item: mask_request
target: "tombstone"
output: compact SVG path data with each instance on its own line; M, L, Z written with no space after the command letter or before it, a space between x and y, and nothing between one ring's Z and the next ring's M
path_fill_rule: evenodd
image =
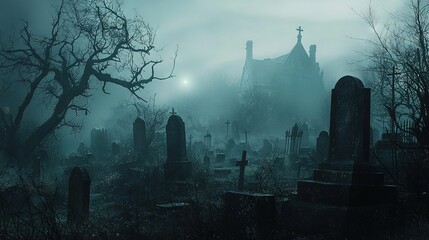
M231 155L232 154L234 149L236 145L234 140L232 138L228 140L225 147L225 150L228 155Z
M90 189L91 180L89 174L85 168L76 167L71 171L69 179L68 198L68 207L67 218L68 222L77 225L81 224L88 219L89 215Z
M185 128L185 124L179 115L173 114L169 117L166 128L167 150L167 158L166 162L164 166L164 172L166 180L172 181L181 180L189 180L192 176L192 163L188 160L186 150Z
M232 139L236 142L240 142L240 133L238 121L234 120L232 124Z
M91 132L91 143L90 148L92 152L96 155L97 160L103 159L103 158L107 157L107 154L109 150L109 142L107 132L107 130L103 128L93 128Z
M397 187L384 184L384 175L377 168L369 163L370 89L364 87L363 83L357 78L345 76L338 81L332 91L329 152L327 161L320 163L317 169L315 169L311 180L302 180L297 182L297 189L296 200L289 201L284 207L288 222L292 228L307 231L338 234L342 237L357 234L370 233L384 227L389 227L388 219L396 219L392 216L396 212L395 207L397 196Z
M328 132L324 131L321 131L316 141L316 156L319 161L326 161L328 157L329 143L329 136Z
M133 128L134 148L134 152L136 155L138 161L141 162L144 154L145 153L146 143L146 130L145 121L141 118L137 117L133 124Z
M342 77L337 83L332 91L331 100L330 140L329 155L329 160L334 162L336 161L369 162L370 119L370 88L365 88L359 79L352 77Z
M273 239L275 234L276 218L276 203L275 196L271 194L240 192L233 192L229 191L224 194L225 218L225 228L227 232L232 235L233 239Z

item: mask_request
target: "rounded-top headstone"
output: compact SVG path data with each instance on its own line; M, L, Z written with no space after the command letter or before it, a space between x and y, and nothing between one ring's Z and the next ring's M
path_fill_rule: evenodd
M185 129L185 125L182 119L179 115L174 114L169 117L166 128L167 142L167 161L187 161L186 146Z
M361 80L355 77L347 75L340 78L337 82L334 88L335 89L345 88L349 89L364 88L364 86Z
M329 137L329 135L327 131L321 131L319 134L319 138L324 139L328 139Z
M134 121L133 126L134 145L134 149L135 153L142 155L143 155L145 151L146 139L146 132L145 121L141 118L139 117Z
M339 79L332 91L331 102L330 139L329 156L329 160L335 161L369 162L369 131L370 109L370 89L364 87L362 81L357 78L350 76L345 76Z
M85 168L74 167L71 172L69 178L68 201L68 221L77 224L81 224L84 220L88 219L89 213L90 192L90 188L91 180L89 174Z

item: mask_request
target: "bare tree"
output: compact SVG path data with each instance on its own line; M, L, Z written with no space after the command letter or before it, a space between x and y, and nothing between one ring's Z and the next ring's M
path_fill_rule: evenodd
M409 7L405 13L397 14L392 14L392 21L384 25L380 28L376 21L373 9L369 6L369 12L361 16L373 30L376 39L369 41L371 47L366 56L368 61L366 61L365 70L371 73L373 81L371 83L376 102L375 106L380 107L375 111L387 113L389 117L393 119L394 126L402 131L407 132L415 137L420 145L425 149L429 148L429 38L429 2L425 0L410 0ZM411 127L404 130L400 122L405 120L410 121Z
M7 130L8 140L4 147L12 154L22 160L37 147L39 143L58 128L65 126L76 128L80 126L73 123L70 111L77 113L88 112L88 98L91 94L94 84L101 83L102 91L107 94L106 87L109 83L128 89L130 93L140 100L139 92L147 84L155 80L163 80L171 78L174 67L174 62L171 72L165 76L161 77L156 74L158 65L163 61L149 56L156 51L154 44L155 31L138 15L130 18L124 12L120 3L114 0L89 1L69 0L62 0L60 4L56 9L48 34L40 35L33 32L29 22L25 21L18 37L9 42L0 43L0 70L10 79L27 87L28 91L10 121L4 117L0 120ZM55 103L48 119L34 129L28 136L18 140L17 135L30 104L38 94L44 94Z

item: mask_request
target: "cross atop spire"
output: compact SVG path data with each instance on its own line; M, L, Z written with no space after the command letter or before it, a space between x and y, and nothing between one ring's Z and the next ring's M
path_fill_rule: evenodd
M302 37L301 32L305 31L301 28L301 27L300 25L299 28L295 29L298 31L298 37L297 35L298 41L300 44L301 42Z
M177 113L177 111L176 113L174 108L173 106L171 113L170 111L171 116L172 115L176 115Z

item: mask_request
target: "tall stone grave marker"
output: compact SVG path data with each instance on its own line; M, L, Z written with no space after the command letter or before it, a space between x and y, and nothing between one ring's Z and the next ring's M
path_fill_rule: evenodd
M364 87L362 82L358 79L347 75L339 80L332 91L331 100L330 140L329 155L329 161L338 162L369 162L370 120L370 89Z
M90 189L91 180L87 170L83 168L76 167L71 171L69 179L68 198L68 211L67 218L68 222L74 224L79 225L89 218L89 213Z
M326 161L328 157L329 145L329 136L328 132L324 131L320 131L319 135L316 142L316 153L318 160L322 161Z
M314 175L312 180L297 181L297 192L296 201L291 201L291 208L288 213L297 228L314 231L331 232L337 232L344 235L367 233L374 231L387 222L385 210L395 205L397 197L396 186L385 185L383 173L369 163L370 89L364 87L363 83L359 79L347 75L339 80L332 91L329 154L327 161L319 164L318 169L314 170Z
M98 160L102 159L106 157L110 147L107 131L106 129L102 128L93 128L91 132L91 147L90 145L91 150L94 154Z
M134 148L134 152L136 155L138 161L141 162L142 159L146 149L146 132L145 121L141 118L138 117L134 122L133 125Z
M166 180L186 180L192 177L192 163L188 160L186 150L185 128L185 124L180 116L173 113L169 118L166 128L167 146L167 158L166 162L164 166L164 172Z

